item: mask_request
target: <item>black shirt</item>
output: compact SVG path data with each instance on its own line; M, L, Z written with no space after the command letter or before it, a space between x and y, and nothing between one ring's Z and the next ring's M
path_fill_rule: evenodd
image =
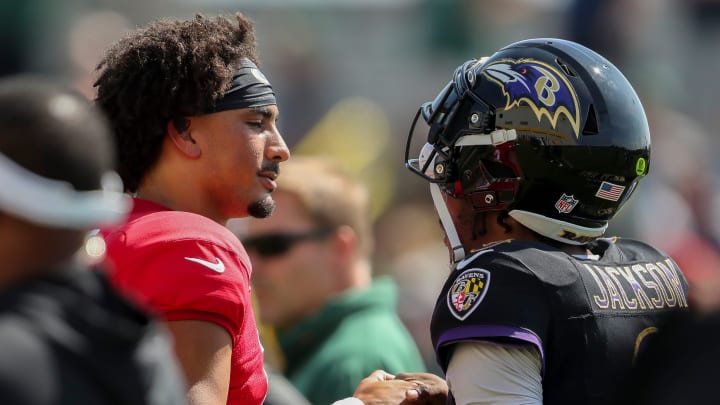
M685 313L675 314L649 346L647 351L640 356L639 360L630 377L626 380L613 405L631 405L716 404L720 402L718 390L720 379L720 310L712 313L702 314Z
M181 404L185 402L183 385L167 332L145 313L132 305L112 289L102 272L82 268L68 268L57 271L46 277L25 282L0 293L0 403L30 405L69 404Z
M669 313L687 308L687 282L675 262L663 253L641 242L625 239L599 239L590 246L598 260L584 260L540 242L526 241L504 241L471 254L452 271L437 301L431 325L432 338L440 366L446 370L455 342L471 340L488 340L511 344L529 344L537 347L542 358L543 398L545 404L593 404L607 401L629 372L638 354L653 337Z

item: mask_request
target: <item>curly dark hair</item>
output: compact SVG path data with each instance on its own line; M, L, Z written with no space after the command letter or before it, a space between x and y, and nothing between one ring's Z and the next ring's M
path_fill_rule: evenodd
M209 18L199 14L190 20L159 19L125 37L110 48L96 68L100 75L94 84L98 92L96 102L108 116L114 131L117 153L118 170L127 191L135 193L143 177L158 159L168 122L187 116L204 114L211 109L229 85L240 58L248 58L259 66L253 22L238 12L234 17L220 16Z

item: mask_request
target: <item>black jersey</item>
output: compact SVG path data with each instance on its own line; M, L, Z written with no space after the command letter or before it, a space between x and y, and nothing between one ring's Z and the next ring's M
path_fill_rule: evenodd
M107 404L120 405L173 405L185 403L182 378L173 354L169 335L153 320L117 294L99 271L75 268L59 271L49 276L22 283L0 293L0 404L43 405L77 404L90 405Z
M715 404L719 402L717 385L720 380L720 346L717 342L720 338L720 310L709 313L683 313L673 317L663 328L633 369L632 375L626 381L612 405L665 405L688 404Z
M469 340L485 340L513 344L522 343L536 346L542 358L543 396L545 404L594 404L606 401L630 370L636 357L670 312L687 308L687 282L675 262L665 254L641 242L627 239L598 239L590 247L596 258L578 258L543 243L530 241L507 241L495 244L473 253L456 265L445 284L436 304L431 325L432 338L440 366L446 371L454 343Z

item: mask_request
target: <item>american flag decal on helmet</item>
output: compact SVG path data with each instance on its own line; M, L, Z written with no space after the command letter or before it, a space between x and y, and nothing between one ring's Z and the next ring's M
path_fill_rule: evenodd
M605 200L614 201L618 201L626 187L603 181L595 195L595 196Z

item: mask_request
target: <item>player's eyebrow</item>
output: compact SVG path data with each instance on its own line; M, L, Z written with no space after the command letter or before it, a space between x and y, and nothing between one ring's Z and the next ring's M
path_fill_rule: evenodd
M264 106L260 107L252 107L251 110L256 113L262 115L264 118L271 119L273 118L273 112L267 107ZM274 118L277 119L277 116Z

